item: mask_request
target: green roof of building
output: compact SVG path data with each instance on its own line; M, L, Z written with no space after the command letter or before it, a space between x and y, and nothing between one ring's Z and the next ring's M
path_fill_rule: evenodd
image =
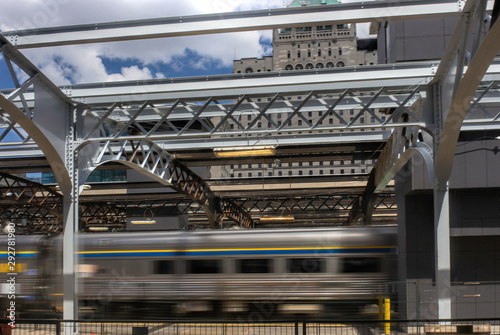
M290 7L296 7L313 5L332 4L337 4L341 2L337 0L293 0L289 6Z

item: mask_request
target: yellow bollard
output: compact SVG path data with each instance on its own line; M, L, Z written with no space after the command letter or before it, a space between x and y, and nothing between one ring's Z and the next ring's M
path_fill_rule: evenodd
M384 320L389 321L390 321L390 299L384 299ZM384 325L384 334L389 335L390 333L390 322L386 322Z

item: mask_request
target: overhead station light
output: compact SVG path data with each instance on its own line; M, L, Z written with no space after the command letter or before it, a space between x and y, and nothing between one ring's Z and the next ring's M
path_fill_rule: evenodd
M131 224L156 224L156 220L148 219L144 220L135 220L131 221Z
M259 220L261 222L293 222L295 218L294 217L293 215L288 215L290 216L268 216L260 217Z
M276 151L275 147L271 146L254 146L252 147L233 147L215 148L214 151L215 156L221 158L247 157L250 156L266 156L275 155Z
M98 226L93 226L88 228L90 232L91 231L108 231L109 229L108 227Z

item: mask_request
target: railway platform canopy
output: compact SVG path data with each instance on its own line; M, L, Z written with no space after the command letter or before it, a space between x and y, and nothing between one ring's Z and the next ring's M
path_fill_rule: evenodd
M449 318L450 298L445 288L449 280L449 205L448 184L459 134L481 131L500 131L499 111L500 61L494 59L500 47L500 25L497 21L498 1L473 0L403 1L379 1L131 21L5 32L0 35L0 49L14 87L1 91L0 162L5 172L1 179L3 217L35 222L30 231L63 231L65 250L65 274L72 274L74 265L72 240L75 232L93 227L123 229L129 203L153 214L158 207L175 207L175 214L189 214L192 226L227 227L227 223L246 228L268 225L265 218L274 216L274 225L283 224L276 217L297 217L297 225L323 224L395 223L394 178L404 178L408 161L424 167L434 191L436 246L436 278L438 285L440 318ZM457 23L441 58L424 61L365 66L149 80L55 86L21 51L27 49L93 43L100 43L318 25L370 22L378 23L455 16ZM359 174L306 176L294 175L285 170L295 164L315 164L356 160L375 162L371 171ZM269 178L263 174L257 178L210 178L211 172L239 164L260 164L269 168L281 168L282 174ZM90 185L87 181L92 172L105 169L135 171L138 178L115 184ZM52 172L56 183L46 188L14 175L31 172ZM74 286L68 282L65 287L65 318L74 319ZM307 115L313 111L322 115L313 120ZM346 117L342 110L357 111ZM279 123L273 116L284 115ZM360 121L366 118L372 121L368 124Z

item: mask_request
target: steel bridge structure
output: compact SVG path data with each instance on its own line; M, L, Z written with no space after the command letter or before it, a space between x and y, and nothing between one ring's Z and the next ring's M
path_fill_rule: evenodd
M53 172L57 182L57 190L4 174L0 175L1 207L4 220L16 217L34 220L44 217L31 231L53 229L64 233L64 274L74 279L74 236L87 222L100 215L114 218L117 230L123 225L125 197L105 202L106 195L85 191L86 180L92 171L105 167L134 169L156 184L174 191L161 198L144 199L149 207L175 205L205 218L213 229L227 219L244 227L253 227L259 215L293 210L302 213L330 215L340 209L344 212L341 223L372 222L374 209L393 210L391 182L409 160L425 165L434 186L436 249L436 278L439 295L439 318L450 319L451 302L447 286L450 281L449 202L448 185L459 133L481 129L500 129L500 113L491 112L500 101L500 61L494 59L500 48L500 24L496 20L499 2L482 0L408 0L402 1L384 0L374 2L290 8L109 23L6 32L0 34L0 52L7 64L14 86L0 93L1 122L0 163L6 172L19 173L33 166ZM77 44L160 38L316 25L420 19L457 16L458 22L442 59L436 61L312 70L211 76L56 86L21 53L23 49ZM234 160L217 158L213 151L224 147L273 147L275 156L261 160L280 158L295 161L317 161L329 156L362 157L378 160L369 175L353 177L349 180L293 178L248 181L248 190L241 191L242 180L205 180L193 171L197 166L233 164ZM64 319L76 319L75 283L67 278L64 289ZM324 116L313 123L305 114L310 111L322 111ZM483 39L485 13L491 14L491 26ZM275 112L288 115L281 124L275 123L271 117ZM338 112L344 109L358 110L352 120ZM253 122L246 126L238 120L242 115L253 115ZM355 124L364 114L374 119L369 125ZM338 125L326 125L323 121L329 115L339 120ZM372 109L387 110L387 119L381 119ZM256 125L261 120L270 126L260 130ZM21 204L24 209L11 210L12 203ZM294 120L302 120L303 127L292 126ZM328 189L320 189L325 182L333 182ZM226 125L230 119L236 126L230 130ZM10 133L20 140L8 141ZM292 95L304 98L289 100ZM11 164L24 160L26 164Z

